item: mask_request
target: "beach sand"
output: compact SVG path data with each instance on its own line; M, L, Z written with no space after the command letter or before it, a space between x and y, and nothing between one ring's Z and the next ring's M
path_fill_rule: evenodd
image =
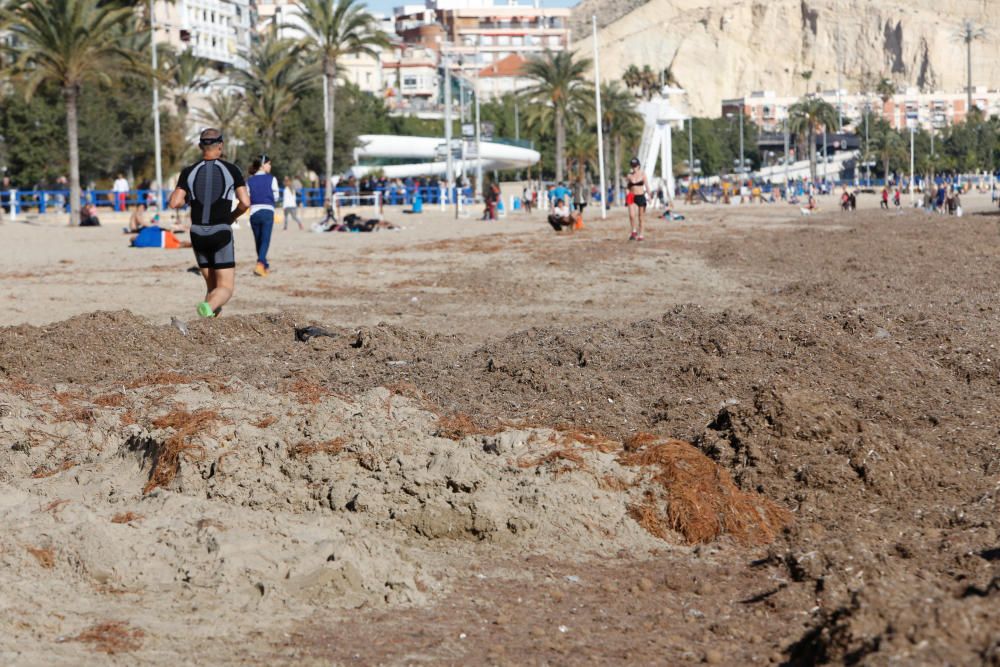
M193 309L204 293L190 250L130 249L114 214L98 229L67 228L55 219L0 224L0 298L5 316L0 341L0 658L3 664L746 664L839 662L977 664L1000 660L1000 451L997 438L998 217L986 197L970 195L961 220L911 210L883 213L870 195L856 214L835 213L832 197L810 218L788 205L685 207L683 222L650 221L645 243L631 243L621 209L573 234L554 234L539 213L485 223L430 209L420 217L386 210L402 230L364 234L275 231L269 277L253 276L253 241L246 222L237 233L237 293L219 320L198 320ZM331 335L296 341L295 328L323 326Z

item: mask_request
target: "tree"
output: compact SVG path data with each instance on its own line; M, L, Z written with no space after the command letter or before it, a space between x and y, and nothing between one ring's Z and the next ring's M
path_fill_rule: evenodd
M960 41L965 43L967 52L967 113L972 111L972 69L971 46L974 41L980 40L985 38L987 34L984 28L978 26L970 19L965 19L960 25L956 33L956 38Z
M883 111L884 113L885 106L892 98L896 93L896 87L889 78L882 77L875 87L875 91L883 103Z
M190 97L194 94L205 90L212 84L211 69L211 61L196 55L189 48L179 53L171 49L166 51L164 60L165 70L163 74L163 82L170 92L171 97L181 122L185 127L190 107Z
M596 134L587 127L581 127L567 139L567 156L576 171L574 178L581 182L586 182L586 173L588 166L596 165L597 149Z
M195 116L198 121L205 126L219 129L225 137L231 137L239 119L246 109L244 97L238 94L214 95L209 98L207 108L197 111ZM227 158L235 162L237 158L238 142L234 141L226 141Z
M817 178L816 161L816 133L819 128L826 128L835 127L837 123L837 112L833 106L820 97L807 96L798 101L789 108L789 123L790 131L801 136L805 136L808 143L811 179L815 182Z
M378 28L375 19L358 0L299 0L304 36L303 43L320 63L327 93L327 103L324 112L326 120L325 154L326 202L332 201L333 151L334 147L336 78L340 59L349 54L376 57L380 49L388 46L389 40Z
M522 97L530 107L528 116L537 123L551 112L555 133L555 175L557 181L563 181L565 165L566 119L569 114L583 114L588 107L588 87L584 80L584 74L592 62L588 59L577 59L574 54L568 51L554 52L547 50L543 55L529 59L522 67L522 75L534 82L522 92Z
M608 84L602 84L601 95L603 132L611 144L611 152L614 194L617 199L620 186L620 178L622 171L622 151L625 146L637 144L641 136L643 125L643 118L636 109L634 96L620 87L616 81Z
M892 173L891 168L892 163L903 164L908 158L908 140L904 139L900 133L892 128L888 121L880 117L871 120L869 130L872 149L880 158L882 165L883 176L888 179Z
M253 121L256 132L262 139L264 150L270 151L282 120L311 85L315 77L314 68L299 63L303 45L295 40L278 38L275 30L271 29L251 48L246 69L237 71L234 78L244 90L247 109Z
M59 85L65 104L69 155L71 226L79 220L81 191L80 180L78 105L82 87L89 81L110 82L113 74L118 74L135 63L134 53L121 43L121 31L134 16L132 7L99 0L47 0L43 2L17 0L0 13L0 22L6 23L15 43L15 58L10 70L24 83L26 95L29 99L43 82L50 81Z

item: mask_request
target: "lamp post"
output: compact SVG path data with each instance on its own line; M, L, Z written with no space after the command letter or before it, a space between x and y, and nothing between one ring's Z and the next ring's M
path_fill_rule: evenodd
M910 167L909 188L910 202L912 207L914 200L914 145L915 129L911 124L910 129Z
M788 120L787 116L783 121L784 156L784 178L787 194L787 190L789 181L789 161L790 141Z
M596 13L592 18L592 29L594 48L595 86L595 99L597 126L597 134L600 190L601 194L601 218L606 220L607 212L607 207L605 183L604 155L603 122L600 83L601 85Z
M150 33L153 77L152 84L153 121L154 131L155 159L156 197L156 207L159 211L163 206L162 158L159 110L159 100L157 76L158 65L155 35L155 15L154 0L150 0L149 4L150 12Z

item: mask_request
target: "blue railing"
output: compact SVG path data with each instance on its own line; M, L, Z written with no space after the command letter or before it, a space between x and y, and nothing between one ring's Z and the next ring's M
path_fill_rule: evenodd
M424 205L431 205L455 202L456 188L447 191L437 186L407 186L382 188L361 190L353 187L337 187L335 192L349 196L340 199L350 201L349 195L370 195L377 191L382 193L384 204L390 206L412 206L418 196ZM0 192L0 201L6 211L12 204L16 213L28 210L35 210L42 214L50 211L69 210L69 190L8 190ZM111 190L84 190L81 194L81 204L93 204L100 208L126 210L140 203L155 205L157 193L153 190L140 190L127 193L123 201ZM297 192L296 200L299 206L312 207L322 207L325 192L323 188L303 188ZM470 205L474 200L472 188L465 188L461 190L462 205ZM165 190L161 207L165 206L170 190Z

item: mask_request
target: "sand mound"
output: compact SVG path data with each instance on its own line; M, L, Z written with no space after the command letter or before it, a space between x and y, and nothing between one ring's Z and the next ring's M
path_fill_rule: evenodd
M127 652L170 632L181 608L208 622L239 616L301 618L324 608L420 604L446 589L464 553L471 557L485 548L522 550L566 558L607 557L622 550L635 554L727 537L744 542L767 542L789 519L768 500L737 490L726 473L688 443L655 440L625 451L620 442L587 432L538 427L485 429L463 416L443 416L410 387L377 388L352 396L304 392L301 384L287 384L284 391L264 391L242 382L164 372L142 376L129 384L45 388L20 381L0 386L0 429L10 446L0 450L1 520L10 529L0 536L1 582L14 606L31 610L43 600L65 599L62 619L52 619L44 632L109 653ZM103 609L112 616L89 617L91 609ZM656 520L635 512L645 506Z

